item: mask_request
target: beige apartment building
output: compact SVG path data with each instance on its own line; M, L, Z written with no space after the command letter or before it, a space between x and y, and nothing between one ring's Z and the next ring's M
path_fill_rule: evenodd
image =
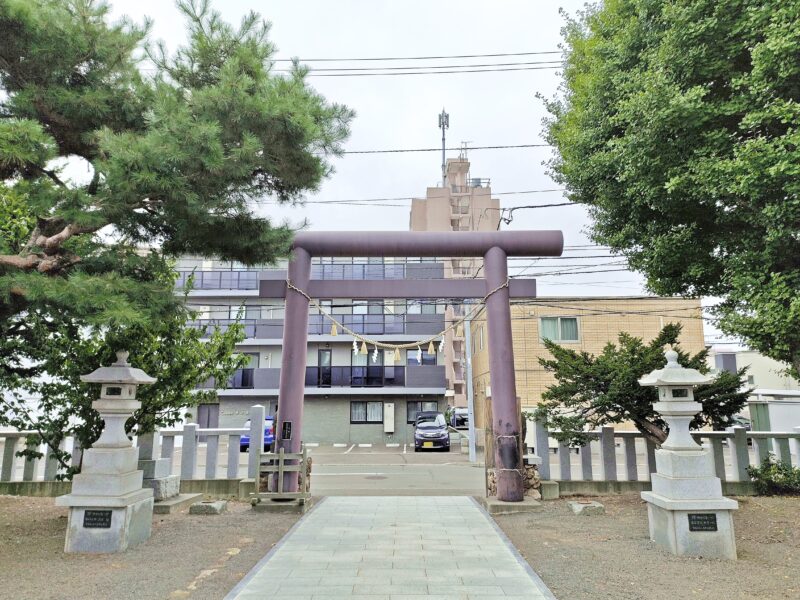
M667 323L679 323L683 326L680 341L681 348L694 354L705 349L700 299L650 297L542 297L512 305L512 330L517 392L522 410L531 410L541 399L541 395L554 381L552 374L546 372L537 359L550 357L543 343L543 338L551 339L566 347L598 355L608 342L616 342L620 332L625 332L650 342ZM488 361L488 333L485 314L481 314L471 323L473 386L475 401L475 416L476 438L481 446L486 425L486 399L491 386Z
M410 216L410 231L494 231L498 229L500 214L499 200L491 197L490 180L472 176L469 162L463 154L458 159L447 159L445 170L445 185L441 187L428 187L425 198L413 199ZM446 397L450 406L467 407L465 372L465 344L463 326L445 335L443 356L447 383ZM445 277L466 278L477 276L482 266L482 260L475 258L453 258L443 257ZM464 315L465 305L447 306L445 313L445 322L449 324Z

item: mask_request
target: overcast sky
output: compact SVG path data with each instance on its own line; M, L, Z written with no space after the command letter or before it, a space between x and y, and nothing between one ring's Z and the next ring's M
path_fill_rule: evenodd
M381 0L217 0L212 3L228 21L236 23L252 8L273 24L271 37L278 49L276 58L343 58L441 56L558 51L564 19L559 8L573 15L584 5L580 0L479 1ZM552 98L560 82L559 69L502 72L393 76L339 77L309 77L308 81L329 100L345 104L356 111L347 150L426 148L441 146L441 133L437 126L437 116L444 106L450 115L447 146L458 147L462 141L477 146L541 143L544 110L536 92ZM336 171L309 200L367 199L424 196L426 187L440 181L440 153L348 155L334 161ZM299 207L264 206L266 213L295 224L307 219L312 230L408 230L410 200L363 206L309 204ZM477 150L469 153L472 177L491 178L493 193L557 188L543 165L552 151L546 147L529 149ZM604 272L570 276L539 276L540 295L634 295L643 293L640 276L626 272ZM185 41L185 25L173 2L166 0L112 0L114 16L125 14L140 22L146 14L154 20L152 39L162 39L172 50ZM505 229L562 229L568 246L587 244L588 217L581 206L515 211L513 222ZM425 61L396 60L390 63L311 63L318 67L351 67L487 64L558 60L560 55ZM499 196L503 207L564 201L560 192ZM620 263L620 259L578 259L539 262L525 273L557 270L566 264ZM568 252L573 255L607 253L589 250ZM578 268L596 270L619 268L612 266Z

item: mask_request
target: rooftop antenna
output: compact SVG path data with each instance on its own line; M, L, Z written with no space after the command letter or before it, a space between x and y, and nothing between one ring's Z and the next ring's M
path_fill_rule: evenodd
M470 141L462 141L461 143L459 157L460 160L465 161L468 159L468 144L472 142Z
M445 133L449 126L449 114L445 112L444 106L442 112L439 116L439 126L442 130L442 187L445 187L446 183L446 169L445 146L445 140L446 138Z

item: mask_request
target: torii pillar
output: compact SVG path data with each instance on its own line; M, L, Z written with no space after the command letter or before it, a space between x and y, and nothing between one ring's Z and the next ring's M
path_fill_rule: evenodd
M510 308L510 298L524 296L523 281L517 280L507 283L507 256L560 256L563 249L562 231L471 232L300 232L294 237L292 257L288 267L288 278L292 285L313 297L393 298L480 297L491 293L487 299L490 375L492 390L493 421L492 426L497 474L497 498L502 501L522 501L524 493L520 431L520 416L517 409ZM311 281L311 260L312 256L323 257L484 257L485 283L479 280ZM307 296L290 288L283 282L286 301L277 420L276 447L292 453L301 451L309 305ZM284 490L297 491L298 472L284 473ZM520 294L515 294L511 284L519 284ZM484 287L485 291L476 294L475 285ZM266 286L261 281L262 297Z

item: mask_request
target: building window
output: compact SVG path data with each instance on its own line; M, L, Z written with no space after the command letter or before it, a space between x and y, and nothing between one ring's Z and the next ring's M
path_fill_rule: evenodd
M738 372L737 367L736 353L718 353L715 357L715 367L719 372L726 371L735 374Z
M407 356L406 364L411 366L426 365L437 365L437 358L436 354L430 354L426 351L422 351L422 362L418 361L418 350L413 350L410 349L406 350Z
M439 409L437 401L407 401L407 422L411 424L415 422L417 414L420 412L429 411L438 411Z
M478 342L479 350L483 351L484 347L484 338L483 334L484 330L483 327L480 327L478 333Z
M748 385L755 385L755 380L753 375L748 375L747 378Z
M575 342L579 341L579 334L578 321L577 317L543 317L540 321L540 336L542 340L547 339L556 342Z
M243 353L248 359L248 363L244 368L259 368L259 363L260 353Z
M351 424L383 423L383 402L377 401L351 401Z

